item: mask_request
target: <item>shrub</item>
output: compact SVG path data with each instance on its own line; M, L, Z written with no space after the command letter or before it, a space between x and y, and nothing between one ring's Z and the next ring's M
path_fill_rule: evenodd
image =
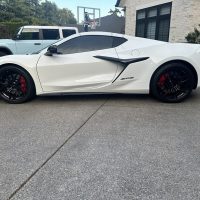
M21 22L1 22L0 25L0 38L3 39L9 39L13 37L16 32L17 29L22 26L26 25L25 23Z
M200 31L195 27L193 32L191 32L185 37L188 42L191 43L195 43L200 44ZM199 26L200 28L200 25Z

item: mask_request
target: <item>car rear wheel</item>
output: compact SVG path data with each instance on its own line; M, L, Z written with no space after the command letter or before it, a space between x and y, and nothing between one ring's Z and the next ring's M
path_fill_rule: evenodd
M35 96L35 89L33 81L29 74L24 70L16 66L9 65L11 66L7 66L0 68L0 95L4 101L9 102L7 103L17 104L25 102L31 99Z
M185 65L181 63L171 63L165 65L156 71L152 78L150 87L150 91L153 96L159 100L163 101L164 102L175 103L180 102L184 100L191 94L194 84L194 78L193 74L189 68Z

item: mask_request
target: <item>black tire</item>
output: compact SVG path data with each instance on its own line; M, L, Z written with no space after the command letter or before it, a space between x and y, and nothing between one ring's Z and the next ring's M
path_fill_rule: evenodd
M183 64L178 62L176 63L170 63L163 66L156 71L153 76L151 80L150 89L150 93L157 99L164 102L171 103L177 103L182 101L186 99L191 93L193 89L194 83L194 76L190 68Z
M24 70L19 67L11 65L0 68L0 97L5 101L11 104L18 104L26 102L32 99L35 95L35 88L34 83L30 75Z
M0 51L0 57L8 55L6 52Z

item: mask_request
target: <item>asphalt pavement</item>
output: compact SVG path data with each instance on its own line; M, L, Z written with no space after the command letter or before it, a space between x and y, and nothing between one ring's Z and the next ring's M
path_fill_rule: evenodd
M0 100L0 200L123 200L200 200L200 91L193 92L192 97L182 103L176 104L168 104L159 102L146 95L93 95L46 97L39 97L29 103L18 105L9 105Z

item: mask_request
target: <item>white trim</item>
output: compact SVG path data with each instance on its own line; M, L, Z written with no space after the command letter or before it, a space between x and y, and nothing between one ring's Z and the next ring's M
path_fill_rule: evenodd
M158 5L165 4L166 3L173 2L173 0L156 0L156 1L146 4L141 4L143 5L136 6L136 10L140 10L146 8L152 7Z

